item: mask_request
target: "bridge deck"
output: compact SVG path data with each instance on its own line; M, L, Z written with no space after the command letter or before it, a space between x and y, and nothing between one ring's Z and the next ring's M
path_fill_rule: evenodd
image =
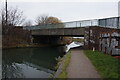
M78 28L63 28L49 29L42 29L36 30L32 30L32 35L36 35L37 36L38 35L40 36L45 35L43 36L47 35L46 36L50 35L53 36L51 35L58 36L84 36L84 27L80 27Z

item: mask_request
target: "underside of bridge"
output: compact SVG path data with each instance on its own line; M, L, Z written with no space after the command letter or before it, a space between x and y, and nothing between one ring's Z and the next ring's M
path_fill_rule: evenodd
M53 44L51 45L58 44L62 44L63 38L64 37L84 37L84 28L82 27L78 28L65 28L51 29L46 29L32 30L32 34L31 32L33 39L33 43L48 44Z
M60 43L62 39L62 37L58 36L43 36L37 35L33 35L33 43L42 44L49 44L53 45L56 44L60 44Z

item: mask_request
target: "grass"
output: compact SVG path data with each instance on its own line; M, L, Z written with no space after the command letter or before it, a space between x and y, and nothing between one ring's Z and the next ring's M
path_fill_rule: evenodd
M65 71L61 72L61 74L57 77L60 78L67 78L67 73L68 72Z
M77 42L84 42L84 39L80 38L72 38L72 41Z
M62 63L62 69L61 67L62 70L58 77L59 78L67 78L67 74L66 69L68 66L70 62L71 56L71 52L69 52L65 55L64 56L64 57L60 59L59 60L59 61L56 67L57 69Z
M120 67L120 63L119 65L120 61L118 60L117 59L117 58L107 55L103 54L102 52L94 51L94 52L91 50L85 50L84 52L86 55L91 61L96 68L97 72L98 71L102 78L120 78L120 71L119 73L120 69L119 70Z

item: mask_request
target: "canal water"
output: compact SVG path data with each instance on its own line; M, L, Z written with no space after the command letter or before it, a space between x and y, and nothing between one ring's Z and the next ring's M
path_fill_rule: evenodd
M64 55L63 51L63 47L44 47L40 48L18 48L8 49L4 49L2 53L2 77L5 78L47 78L56 71L55 70L54 68L57 62L56 59L57 58L60 56L62 57ZM72 46L73 48L73 44L72 42ZM74 45L75 47L75 44Z

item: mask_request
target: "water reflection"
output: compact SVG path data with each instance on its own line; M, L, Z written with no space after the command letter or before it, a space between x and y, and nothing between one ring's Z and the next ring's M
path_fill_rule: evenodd
M56 65L56 61L55 58L59 57L57 56L61 56L63 55L62 52L59 51L59 48L51 47L53 48L47 47L49 48L22 48L8 49L4 49L3 51L2 70L3 70L2 73L2 77L5 78L46 78L51 74L54 72L54 66Z
M65 49L65 45L64 47L52 47L36 48L20 48L8 49L4 49L3 52L2 59L3 57L2 62L2 71L3 69L2 73L2 77L5 78L48 78L50 74L53 74L55 70L54 69L54 68L56 64L56 58L60 57L58 56L62 56L65 54L63 54ZM84 44L78 43L76 43L74 42L69 45L67 45L67 52L70 48L77 47L82 45Z

